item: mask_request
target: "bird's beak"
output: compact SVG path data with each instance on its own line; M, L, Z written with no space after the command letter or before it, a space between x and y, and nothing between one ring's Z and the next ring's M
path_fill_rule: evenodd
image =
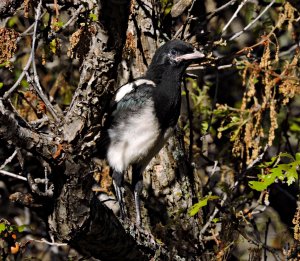
M173 60L177 61L175 62L188 61L200 59L205 57L206 56L202 53L196 50L195 49L193 53L191 53L185 54L177 57Z

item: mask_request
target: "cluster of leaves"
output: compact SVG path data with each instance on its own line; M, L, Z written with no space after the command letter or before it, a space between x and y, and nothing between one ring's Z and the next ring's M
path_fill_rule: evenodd
M264 161L256 167L261 171L254 180L249 181L249 175L241 175L239 181L247 185L240 193L248 193L249 189L261 192L261 195L268 195L268 191L272 184L277 183L290 185L295 185L298 178L300 159L300 154L293 151L299 149L300 126L298 117L290 114L288 109L291 104L300 93L299 68L299 51L293 52L282 52L284 40L297 46L297 41L299 14L289 3L280 2L282 6L277 13L273 13L274 23L268 20L264 29L264 34L260 36L257 43L236 53L238 55L243 54L247 55L235 59L234 64L239 72L242 87L242 98L231 103L217 104L215 110L211 111L210 106L204 108L200 107L206 103L206 92L194 91L191 96L193 105L196 105L193 109L194 116L199 119L209 119L208 115L213 114L211 135L215 129L220 142L220 146L231 149L232 153L227 153L224 158L220 150L215 152L216 158L219 162L221 176L226 175L224 168L230 168L236 181L238 173L245 173L259 162ZM252 214L256 212L245 207L245 203L255 202L254 198L257 193L249 193L247 199L237 198L233 189L225 190L221 188L221 192L232 198L226 201L225 206L228 213L232 203L238 202L236 209L232 209L231 218L235 219L236 224L241 224L246 221L247 225L255 222ZM215 201L220 203L222 197L214 196L209 189L208 195L204 196L190 208L189 213L193 217L205 206L205 212L213 213L210 202ZM298 143L293 138L293 144L285 147L282 153L282 143L285 138L289 144L288 138L291 133L295 134ZM219 247L219 253L231 252L224 245L230 246L234 241L225 240L220 244L225 248ZM253 251L253 260L259 260L262 253L256 247ZM299 240L299 212L298 218L294 223L297 234L294 238ZM222 232L226 230L226 222L222 221ZM270 205L268 198L265 203L258 201L262 205ZM220 213L224 220L230 215ZM200 133L205 133L205 129L197 128ZM229 230L233 233L237 229L232 226ZM234 181L229 184L231 188L235 188ZM244 214L237 219L239 211ZM220 90L220 92L225 93L227 91ZM287 126L283 125L284 120ZM196 101L201 101L201 105ZM263 211L267 207L262 207Z
M194 216L199 212L201 208L207 206L208 202L214 200L219 199L219 197L214 195L209 194L209 195L206 196L200 199L198 203L194 204L189 210L189 214L190 216Z
M248 52L247 59L237 61L238 68L241 72L244 87L246 87L242 101L238 108L231 108L226 105L218 105L215 115L220 116L225 116L218 130L220 139L223 132L228 130L232 131L230 139L233 143L232 151L234 156L246 159L246 164L250 164L257 158L259 154L266 145L271 146L275 138L275 132L278 127L278 114L281 108L287 104L291 98L300 93L299 68L299 53L295 54L290 61L279 56L279 41L274 33L275 30L281 29L286 25L292 35L293 23L296 19L292 14L296 11L287 3L282 11L278 16L278 22L267 35L262 36L261 41L246 50ZM259 60L252 55L253 49L262 46L264 48L263 53Z
M273 157L270 161L262 163L258 166L262 173L258 175L259 181L250 181L249 184L250 187L258 191L262 191L268 188L269 186L278 181L285 182L289 185L295 182L298 178L298 171L300 164L300 153L296 154L295 158L291 155L287 153L281 153L278 155ZM288 163L279 163L284 159L288 160Z
M2 219L0 222L0 244L1 252L0 254L1 260L6 260L7 257L12 254L13 255L17 255L20 253L22 246L23 248L22 244L17 241L17 233L22 233L27 226L23 225L19 226L12 225L7 221Z
M16 42L17 38L19 35L19 33L12 29L8 28L0 28L0 64L1 68L3 66L9 67L11 63L10 64L10 60L13 56L16 51L17 47L17 43Z

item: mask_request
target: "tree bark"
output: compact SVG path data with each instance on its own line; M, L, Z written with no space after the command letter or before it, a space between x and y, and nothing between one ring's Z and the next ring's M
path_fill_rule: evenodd
M88 1L90 7L99 17L99 22L88 23L79 33L81 42L77 50L81 59L80 80L69 108L57 123L51 122L43 133L31 126L21 119L6 100L0 100L0 133L2 138L31 153L38 158L42 165L46 165L51 174L50 182L54 185L53 197L36 191L31 191L40 211L46 218L50 234L57 242L66 242L83 255L106 260L150 260L151 258L180 260L180 256L187 256L198 251L194 248L199 232L195 225L197 221L187 215L188 208L192 205L193 189L189 178L190 168L185 157L185 152L180 135L172 138L167 145L151 163L144 175L144 185L142 213L144 229L135 227L135 211L132 207L132 194L127 186L125 199L129 212L129 220L120 221L111 210L99 201L92 188L95 183L92 173L102 171L103 167L92 160L92 152L100 139L105 113L113 92L120 84L144 74L153 54L164 38L156 21L160 11L160 6L152 1L141 1L102 1L96 6L93 1ZM158 244L161 239L165 245ZM126 181L130 182L129 174ZM31 175L25 168L26 174Z

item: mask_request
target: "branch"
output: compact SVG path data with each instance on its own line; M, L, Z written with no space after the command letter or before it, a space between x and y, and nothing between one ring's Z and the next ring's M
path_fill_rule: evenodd
M29 26L26 30L19 35L16 41L17 44L24 36L30 35L34 34L31 32L30 34L30 31L34 28L35 24L35 22ZM44 17L47 12L45 10L42 15L41 14L40 18Z
M3 99L0 99L0 135L1 139L12 142L16 146L30 151L36 155L39 155L50 160L53 159L52 152L55 152L57 150L57 146L50 134L40 134L34 131L27 126L23 127L25 125L24 121L15 114L9 110L5 108L4 101Z
M209 16L211 16L209 19L213 17L215 14L225 9L230 6L234 5L237 0L230 0L230 1L223 5L213 11L208 13L207 16L211 15Z
M229 26L232 22L237 16L237 15L242 8L248 1L249 0L243 0L240 4L235 12L231 18L228 22L224 27L222 30L222 34L223 33L227 30Z
M20 175L9 172L4 170L0 170L0 174L1 174L15 178L22 180L27 181L27 178L24 177Z
M51 32L48 36L49 41L50 40L56 37L58 34L59 33L66 29L70 24L79 18L79 15L84 8L84 5L80 5L77 10L73 13L72 17L61 27L56 31Z
M199 239L200 243L201 241L202 246L204 246L202 242L203 240L203 236L207 229L211 224L216 215L220 212L219 208L215 208L215 209L211 216L210 214L209 220L206 223L202 228L200 232ZM224 193L220 205L222 207L227 199L227 197L228 197L226 193Z
M14 153L8 158L6 159L4 163L0 166L0 170L4 169L6 166L6 165L10 163L17 154L17 149L15 149Z
M229 41L231 41L238 37L243 33L246 31L262 17L270 7L274 4L276 0L272 0L266 8L265 6L265 9L252 21L244 28L240 31L236 33L231 37L230 37Z
M31 63L32 63L34 74L34 80L36 84L36 88L34 84L35 89L39 96L45 104L51 114L55 120L56 121L58 121L58 118L54 109L52 105L46 96L43 92L39 82L39 78L37 72L35 61L35 50L37 37L37 27L40 19L42 6L42 0L40 0L40 1L36 10L36 14L35 18L34 29L32 40L32 44L30 56L25 67L24 68L16 83L3 95L4 99L7 99L13 92L18 86L24 77L28 72Z

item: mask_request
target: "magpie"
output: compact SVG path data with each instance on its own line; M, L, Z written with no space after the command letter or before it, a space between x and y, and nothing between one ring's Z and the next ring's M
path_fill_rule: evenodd
M172 133L177 123L179 117L181 104L181 79L186 68L192 63L204 57L204 54L194 49L191 45L180 40L171 40L166 43L157 49L145 75L119 88L115 95L111 112L108 117L108 128L107 132L108 136L107 159L110 166L113 170L112 177L117 199L119 203L121 217L125 218L125 206L123 200L123 193L124 173L130 165L132 168L132 185L134 192L134 196L136 212L136 225L141 226L140 201L139 197L143 187L143 172L150 161L161 149Z

